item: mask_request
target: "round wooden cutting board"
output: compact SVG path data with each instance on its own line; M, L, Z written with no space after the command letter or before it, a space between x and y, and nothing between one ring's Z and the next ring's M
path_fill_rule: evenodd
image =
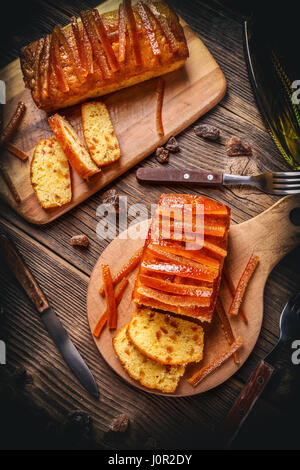
M251 254L259 255L260 261L257 269L247 289L243 305L248 318L247 326L239 317L230 319L235 336L243 336L244 343L239 352L240 365L236 365L231 358L194 388L186 380L195 370L207 364L229 347L216 317L206 330L205 337L204 358L201 363L188 366L184 376L181 380L175 393L168 394L146 388L129 376L115 355L112 345L112 338L129 320L135 308L135 304L130 301L138 267L130 275L128 285L123 298L118 308L118 326L116 331L111 331L105 328L99 339L94 338L97 347L105 360L115 372L135 387L150 393L176 397L193 395L207 391L221 384L236 372L246 360L256 344L261 328L263 316L263 299L264 287L269 274L278 261L291 250L300 243L300 227L293 225L290 219L290 213L295 208L300 208L300 195L285 197L263 213L252 219L241 224L233 225L230 230L227 265L235 286ZM143 244L151 221L147 220L131 227L110 243L99 258L92 272L88 288L87 299L87 314L91 332L99 317L105 311L105 300L99 293L99 289L102 285L101 274L101 264L108 264L114 275ZM227 311L231 300L225 288L221 293L222 300Z

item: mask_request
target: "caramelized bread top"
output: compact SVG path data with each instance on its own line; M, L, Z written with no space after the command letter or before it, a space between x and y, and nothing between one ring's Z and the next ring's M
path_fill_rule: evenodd
M61 102L61 106L72 104L72 98L79 95L85 97L91 89L98 89L114 84L121 84L125 80L129 80L141 74L146 74L145 80L149 71L154 72L168 66L176 62L185 60L188 56L188 51L184 33L177 16L164 2L160 1L148 3L140 1L132 7L130 1L124 0L118 10L100 15L96 9L88 12L81 12L81 19L72 18L71 24L63 28L57 26L51 34L21 49L21 65L26 87L30 88L35 102L37 106L47 111L53 111Z

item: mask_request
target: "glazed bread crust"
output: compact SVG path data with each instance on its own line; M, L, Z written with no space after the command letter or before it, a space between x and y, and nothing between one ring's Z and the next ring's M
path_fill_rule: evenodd
M172 49L162 28L153 15L149 16L160 51L160 55L155 55L143 22L140 17L136 4L132 7L136 24L138 45L141 57L141 64L136 59L135 50L127 29L126 35L125 60L118 62L118 69L107 76L100 67L93 52L92 71L82 81L76 72L76 64L70 59L70 55L61 42L59 46L59 63L67 84L67 90L62 90L55 66L55 53L53 59L53 33L22 48L20 58L25 86L31 90L33 99L38 107L48 112L73 105L135 84L172 71L182 66L189 55L183 29L176 14L162 1L150 2L161 17L166 20L170 31L175 38L177 46L176 50ZM118 61L119 54L119 9L111 12L100 15L110 44ZM80 55L71 24L62 29L78 63ZM77 23L80 37L84 37L84 30L82 22L79 18Z

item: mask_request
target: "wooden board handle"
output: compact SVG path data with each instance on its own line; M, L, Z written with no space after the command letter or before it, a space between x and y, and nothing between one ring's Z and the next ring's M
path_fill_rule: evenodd
M244 388L226 418L221 428L222 437L224 437L229 446L237 434L243 423L249 414L255 403L260 396L271 377L274 370L274 368L263 360L261 360L256 370L252 375L249 381Z
M0 248L5 260L15 276L33 303L40 314L44 312L49 306L47 300L35 279L34 278L29 269L25 264L21 256L16 249L12 243L5 234L1 233L0 236Z
M142 182L158 184L163 183L181 184L185 184L212 185L217 185L222 184L223 180L223 175L220 173L204 171L198 171L182 170L171 168L141 168L137 170L136 175L138 181Z

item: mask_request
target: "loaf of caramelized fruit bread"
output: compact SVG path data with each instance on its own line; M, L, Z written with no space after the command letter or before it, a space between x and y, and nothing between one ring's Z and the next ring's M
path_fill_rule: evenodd
M227 254L227 245L230 220L230 209L226 206L203 196L195 196L179 194L163 194L160 198L154 215L144 247L142 258L133 293L133 300L136 304L174 313L197 318L202 321L211 322L220 284L224 260Z
M80 18L73 17L66 27L56 26L52 33L22 48L20 58L25 86L31 90L33 99L38 107L48 112L76 104L83 101L115 91L172 71L182 66L189 55L183 29L176 14L162 1L139 1L132 6L131 0L123 0L117 10L100 15L97 9L80 12Z

